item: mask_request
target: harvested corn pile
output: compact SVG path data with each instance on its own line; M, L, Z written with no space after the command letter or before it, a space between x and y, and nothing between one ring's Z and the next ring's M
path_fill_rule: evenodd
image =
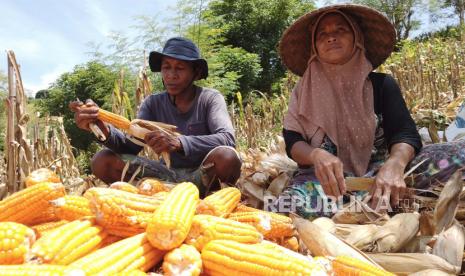
M241 199L244 195L238 188L224 188L199 201L197 187L191 183L181 183L168 190L161 182L148 181L141 193L142 183L135 187L127 183L117 183L109 188L97 187L88 189L83 196L66 194L61 183L39 182L0 201L1 214L0 219L0 275L33 275L37 273L63 275L143 275L147 272L156 272L165 275L385 275L420 273L460 273L465 239L463 227L456 218L463 184L457 173L445 184L432 209L398 214L392 217L373 215L364 208L365 219L344 208L345 215L332 218L320 218L312 221L269 212L245 205ZM362 222L366 224L340 224L341 217L346 222ZM18 203L29 213L19 209L12 210Z

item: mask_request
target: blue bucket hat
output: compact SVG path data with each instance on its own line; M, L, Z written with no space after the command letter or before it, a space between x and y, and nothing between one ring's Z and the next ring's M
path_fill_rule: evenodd
M197 46L191 41L185 38L179 37L171 38L166 42L162 52L152 51L149 56L149 64L152 72L161 72L161 65L162 57L165 56L173 58L180 60L193 62L200 70L200 79L207 78L208 74L208 65L205 59L200 58L200 52Z

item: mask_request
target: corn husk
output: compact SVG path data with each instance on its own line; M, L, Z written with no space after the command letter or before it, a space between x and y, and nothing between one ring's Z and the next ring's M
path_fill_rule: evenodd
M452 265L440 257L431 254L413 253L379 253L375 254L367 254L368 256L385 269L393 273L401 275L406 275L429 269L434 269L442 271L447 273L456 274L460 272L460 267Z
M432 252L432 254L436 255L444 259L453 265L457 266L461 266L463 254L465 243L464 230L462 224L461 226L456 220L455 223L445 231L441 232L438 236L434 245Z
M433 237L431 236L416 236L410 240L403 248L399 250L399 252L404 253L428 253L427 248L429 243Z
M420 225L420 229L419 230L421 235L424 236L433 236L435 233L434 220L433 213L430 211L424 211L422 212L421 212L419 221Z
M321 217L314 219L312 222L321 228L331 233L331 234L335 234L336 230L336 225L332 219L325 217Z
M338 237L344 240L346 239L348 235L358 227L362 225L356 224L336 224L336 230L334 234Z
M345 238L345 241L359 249L363 251L367 250L373 243L374 241L375 235L379 230L380 226L372 224L369 224L365 225L359 225L358 227L354 228L352 232Z
M309 249L313 256L330 256L335 257L340 255L344 255L352 257L362 261L367 262L378 267L380 266L377 264L362 252L325 230L308 220L307 220L293 216L291 216L294 224L299 234L299 236L308 249Z
M396 252L406 245L418 232L419 228L419 219L420 215L417 213L402 213L396 215L383 225L378 230L374 235L372 245L367 247L367 251L381 253Z
M414 273L408 275L411 276L443 276L456 275L454 274L450 274L439 270L433 269L427 269Z
M387 214L381 214L377 212L372 209L365 203L359 200L353 200L349 205L340 210L336 212L332 218L333 221L338 224L367 224L369 223L382 224L390 218Z
M434 210L434 215L435 235L440 233L452 225L454 218L456 214L460 198L460 194L463 186L462 181L462 172L463 171L459 170L453 174L447 182L442 191L440 195Z

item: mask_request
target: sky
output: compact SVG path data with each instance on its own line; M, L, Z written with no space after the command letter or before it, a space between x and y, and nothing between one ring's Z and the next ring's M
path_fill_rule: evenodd
M0 69L6 74L7 68L6 50L10 49L15 52L16 58L21 67L21 72L24 86L28 95L34 95L38 90L48 88L62 73L71 71L75 65L84 63L91 58L86 52L92 50L87 46L88 42L100 43L108 41L107 36L112 31L119 31L131 37L136 30L130 27L134 22L134 17L141 15L153 16L157 15L160 19L172 17L174 13L170 7L175 6L176 0L19 0L0 0L0 5L2 13L0 17ZM427 18L423 18L421 31L436 29L441 23L430 23ZM326 0L316 0L317 6L323 6Z
M0 71L7 72L6 50L10 49L14 51L17 61L20 65L23 84L29 95L46 88L61 74L72 70L75 65L89 61L90 57L87 53L90 49L86 44L91 41L97 42L103 42L111 31L123 31L126 35L136 31L129 27L134 24L133 16L144 15L152 16L157 14L162 17L169 14L168 8L175 5L176 0L74 0L0 0L0 5L2 13L0 17Z

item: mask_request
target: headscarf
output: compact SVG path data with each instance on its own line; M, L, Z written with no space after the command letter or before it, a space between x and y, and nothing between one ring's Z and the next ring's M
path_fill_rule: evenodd
M326 134L337 147L337 156L342 161L344 171L352 173L358 176L365 174L369 163L374 142L376 123L373 98L373 87L368 75L374 68L365 55L363 35L355 21L347 15L338 10L329 10L321 15L312 26L311 34L312 50L306 71L294 89L291 96L288 111L284 118L284 128L302 134L312 147L320 147ZM354 46L352 52L352 57L343 65L325 63L318 56L315 43L315 33L319 23L323 17L330 13L336 13L341 15L346 19L354 34Z

